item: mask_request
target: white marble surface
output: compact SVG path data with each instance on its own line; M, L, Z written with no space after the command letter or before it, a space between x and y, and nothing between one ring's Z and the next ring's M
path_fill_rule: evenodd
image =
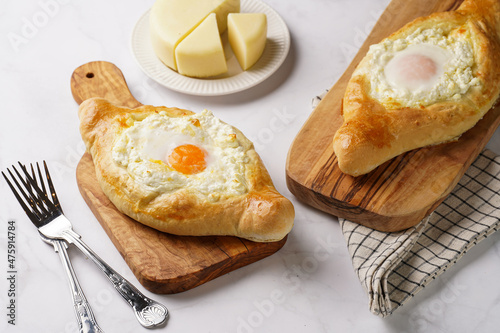
M354 273L337 220L297 202L286 188L284 167L288 147L311 111L310 103L313 96L332 86L343 72L389 0L362 0L266 1L283 16L290 29L292 45L289 55L280 70L265 82L245 92L221 97L196 97L173 92L155 84L142 73L132 57L129 47L130 33L137 19L152 5L153 1L0 0L0 86L2 102L0 128L0 170L17 162L48 160L65 211L84 240L129 280L138 284L134 276L80 196L75 179L75 167L83 149L78 131L77 106L71 95L69 82L72 71L81 64L96 60L112 61L122 70L134 95L143 103L174 106L199 111L208 107L220 118L238 127L254 141L278 189L293 201L297 212L295 226L284 248L275 255L216 279L192 290L174 295L146 294L164 303L172 313L168 323L156 331L181 332L491 332L500 328L500 284L500 234L495 234L473 249L454 267L438 278L390 318L381 319L368 312L367 297ZM75 321L66 279L57 256L49 246L42 242L2 180L0 184L0 265L3 274L0 280L0 332L75 332ZM74 249L70 249L70 256L99 323L106 332L143 332L129 308L92 263ZM14 218L17 228L17 246L16 325L7 324L7 222ZM328 243L329 259L313 266L308 266L319 246ZM488 147L500 154L500 134L498 130Z

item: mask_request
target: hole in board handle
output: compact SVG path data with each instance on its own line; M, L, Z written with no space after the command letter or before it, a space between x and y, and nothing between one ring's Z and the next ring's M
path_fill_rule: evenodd
M90 72L86 74L86 77L89 78L93 78L94 77L94 73Z

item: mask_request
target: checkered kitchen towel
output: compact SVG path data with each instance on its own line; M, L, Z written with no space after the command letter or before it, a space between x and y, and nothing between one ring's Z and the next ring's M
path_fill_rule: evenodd
M391 314L437 276L453 265L471 248L489 235L498 230L500 223L500 156L496 156L493 152L486 150L481 153L446 200L427 218L408 230L394 233L380 232L341 218L340 223L352 260L353 266L362 284L369 296L370 309L374 314L384 317ZM312 103L317 103L321 98L317 96Z

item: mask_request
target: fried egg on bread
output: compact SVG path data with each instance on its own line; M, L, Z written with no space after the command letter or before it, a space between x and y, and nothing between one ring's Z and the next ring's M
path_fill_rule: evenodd
M205 235L230 235L261 242L279 241L289 233L293 224L294 210L290 201L278 193L274 187L268 173L250 141L237 129L219 120L209 110L198 113L175 108L144 106L132 109L117 106L102 98L91 98L82 103L79 108L80 130L88 152L92 155L98 181L104 193L121 212L144 224L164 232L180 235L200 236Z
M438 13L413 21L376 45L372 45L366 55L357 67L347 85L343 103L343 124L335 134L333 145L339 167L344 173L354 176L366 174L381 164L402 153L417 148L456 140L466 131L474 126L494 104L500 94L500 18L500 2L496 0L465 0L457 11Z

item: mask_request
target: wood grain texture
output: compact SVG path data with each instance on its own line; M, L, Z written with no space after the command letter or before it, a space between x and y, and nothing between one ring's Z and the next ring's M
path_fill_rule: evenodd
M120 69L111 63L102 61L95 61L83 65L74 70L71 79L71 89L73 97L78 104L89 98L96 97L101 97L106 99L115 104L132 108L141 106L142 104L134 98L129 89L125 79Z
M500 122L500 108L494 108L472 129L464 134L459 141L410 151L391 160L364 176L352 177L342 173L338 167L332 140L335 133L342 124L341 105L347 83L357 65L367 52L370 45L378 42L417 17L425 16L438 11L453 10L459 7L462 1L445 0L393 0L384 12L354 59L343 75L322 100L310 116L297 135L289 150L286 166L287 185L291 192L300 200L327 213L353 221L380 231L398 231L414 225L430 213L445 199L492 136Z
M286 243L286 237L279 242L265 243L257 243L235 237L195 237L179 236L163 233L139 223L119 212L104 194L97 181L91 156L86 152L79 162L76 173L78 186L82 196L113 243L125 260L141 284L151 292L165 294L177 293L193 288L231 271L264 258L278 251ZM112 63L99 61L80 66L74 72L71 79L71 87L74 99L78 104L90 97L103 97L115 103L132 108L142 105L131 94L121 71Z

